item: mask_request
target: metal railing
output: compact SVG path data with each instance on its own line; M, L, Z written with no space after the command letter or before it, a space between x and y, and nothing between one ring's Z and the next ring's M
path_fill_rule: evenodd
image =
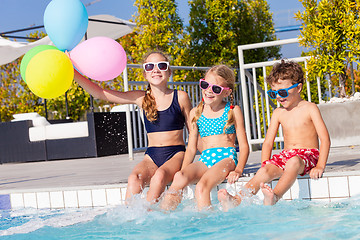
M237 73L237 80L234 91L234 99L236 104L240 106L244 114L245 126L246 131L251 150L253 149L253 145L263 144L272 112L279 104L269 98L266 93L268 89L267 85L264 81L268 72L275 63L281 60L245 64L243 56L245 50L282 45L287 44L298 43L298 38L293 39L281 40L261 43L244 45L238 46L239 64L239 69L235 69ZM127 112L127 121L129 158L133 159L133 150L140 150L147 147L147 143L146 132L143 125L141 112L136 105L129 105ZM188 93L192 102L193 108L197 105L201 99L201 92L197 82L173 82L171 77L168 85L172 88L180 89ZM147 86L147 82L132 81L128 82L127 71L128 68L141 68L141 65L129 64L123 73L124 85L124 90L126 91L138 89L145 90ZM317 96L312 96L310 90L310 81L306 75L306 81L305 86L306 90L307 100L311 102L316 97L321 101L321 94L320 79L316 78ZM177 70L190 70L205 71L210 67L197 67L171 66L173 73ZM297 62L303 63L306 68L306 62L309 57L300 57L287 59ZM278 137L274 140L278 143L283 142L283 136L281 127L280 126ZM188 137L186 130L184 136L185 141Z
M267 68L272 66L281 60L244 64L244 52L245 50L284 45L289 44L298 43L300 39L296 38L291 39L281 40L261 43L244 45L238 46L239 63L239 67L243 99L243 109L245 124L245 128L251 149L253 144L259 144L263 143L265 138L267 127L270 122L270 116L275 107L274 104L265 93L268 91L268 86L264 81L266 78L267 72ZM307 101L312 102L312 99L318 98L320 103L322 101L322 95L321 91L320 78L316 79L317 96L311 95L311 91L310 80L306 71L305 72L305 84L304 88L306 88ZM296 62L303 63L306 70L307 60L311 57L299 57L287 59ZM283 134L280 126L278 135L274 142L283 142ZM259 83L262 83L263 89L258 89ZM259 97L262 100L260 105L258 101ZM263 123L260 120L260 114L261 114ZM276 103L276 107L278 107L280 103ZM263 100L265 94L265 105ZM261 75L257 76L260 71ZM254 87L252 89L250 85Z

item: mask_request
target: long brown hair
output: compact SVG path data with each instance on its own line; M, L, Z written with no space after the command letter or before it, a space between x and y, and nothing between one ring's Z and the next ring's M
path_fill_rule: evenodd
M156 107L157 105L154 97L152 94L151 87L149 83L148 86L145 92L145 95L142 102L142 108L145 112L146 118L151 122L153 122L157 120L158 115L158 111ZM169 57L164 53L160 51L151 51L144 56L142 62L145 63L148 57L153 54L158 54L164 57L165 61L169 62Z
M228 113L228 119L226 125L224 126L224 130L235 123L235 119L233 111L234 103L234 98L233 94L235 85L235 75L233 71L228 66L224 65L215 65L208 70L205 75L212 73L217 75L223 79L226 83L228 87L232 90L229 97L230 97L230 109ZM198 105L195 111L195 115L193 119L192 120L192 124L194 125L200 117L203 111L204 105L203 101L201 101Z

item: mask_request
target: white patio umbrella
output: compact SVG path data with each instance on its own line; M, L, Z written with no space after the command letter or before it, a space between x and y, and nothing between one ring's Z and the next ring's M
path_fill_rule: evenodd
M87 39L97 36L103 36L108 37L113 39L117 39L123 36L132 32L136 24L116 17L111 15L95 15L89 17L89 22L87 32ZM32 48L39 45L54 45L51 41L48 36L31 43L27 42L21 42L13 41L0 37L0 66L11 62L15 60L23 55Z
M40 45L52 45L52 43L49 37L46 37L34 42L30 43L21 42L17 42L5 39L1 37L0 38L0 65L3 65L11 62L15 60L23 55L28 51L34 47Z

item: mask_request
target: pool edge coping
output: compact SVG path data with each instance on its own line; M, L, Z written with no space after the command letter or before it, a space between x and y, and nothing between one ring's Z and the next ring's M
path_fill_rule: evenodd
M27 193L31 192L34 193L39 192L72 191L87 190L100 189L123 188L127 188L127 183L115 183L113 184L101 184L76 186L62 187L53 187L31 188L9 189L0 190L0 195L19 193ZM328 172L324 172L322 178L336 177L353 176L360 176L360 170L352 170L354 171ZM256 173L251 173L238 179L237 182L246 182L250 180ZM310 179L309 174L304 176L298 176L297 179ZM228 181L225 181L221 184L226 184ZM272 181L276 181L279 179L275 179ZM195 183L191 185L196 185Z

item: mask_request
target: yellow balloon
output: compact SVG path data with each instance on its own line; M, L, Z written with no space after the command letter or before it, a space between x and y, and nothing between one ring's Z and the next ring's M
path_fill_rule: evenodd
M64 94L70 87L74 76L74 71L73 66L71 61L66 54L59 50L53 49L45 50L35 55L30 61L27 66L26 73L26 80L28 86L33 93L38 96L42 98L55 98L59 96Z

